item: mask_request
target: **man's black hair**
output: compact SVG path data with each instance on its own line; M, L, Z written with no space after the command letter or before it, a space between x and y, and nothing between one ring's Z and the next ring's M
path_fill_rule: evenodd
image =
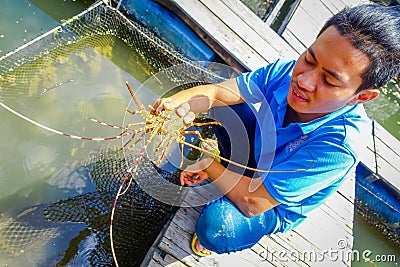
M387 7L376 4L367 4L350 8L346 8L329 19L320 31L319 35L329 27L334 26L341 34L349 39L353 46L368 56L370 60L370 64L361 76L363 82L357 90L358 92L364 89L381 87L394 77L399 74L400 70L400 12L394 7Z

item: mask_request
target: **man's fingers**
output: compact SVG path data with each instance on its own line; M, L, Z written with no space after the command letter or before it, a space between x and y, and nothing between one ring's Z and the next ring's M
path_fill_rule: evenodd
M189 124L193 122L195 118L195 114L194 113L190 111L190 107L189 103L186 102L178 106L178 103L174 100L167 98L162 98L160 99L156 99L153 104L153 106L155 113L159 114L160 113L164 110L172 110L176 107L176 114L180 117L182 117L185 124Z
M195 114L193 112L189 112L184 118L183 116L183 120L185 124L189 124L193 122L195 118Z
M180 178L181 185L185 185L186 184L190 186L193 184L190 180L190 173L189 173L185 171L181 173Z
M153 108L154 108L156 113L160 113L164 110L172 110L178 105L176 101L168 98L159 98L161 99L156 99L153 104Z
M199 182L200 175L186 171L183 171L180 176L180 179L181 185L186 185L184 184L191 186L195 183Z
M186 103L182 103L177 109L176 112L178 116L183 117L190 111L190 107L189 103L185 102Z

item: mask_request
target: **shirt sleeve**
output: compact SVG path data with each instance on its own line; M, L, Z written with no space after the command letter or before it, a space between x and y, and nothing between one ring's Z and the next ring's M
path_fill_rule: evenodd
M301 148L287 159L283 162L272 167L272 171L277 171L281 170L283 172L272 172L263 174L262 176L264 184L269 193L279 202L283 204L290 205L294 203L298 203L305 199L330 186L346 176L356 165L356 160L352 153L345 147L333 142L325 141L315 141L309 143Z
M262 102L265 98L270 99L269 95L272 94L273 90L277 88L278 83L287 80L284 77L289 75L290 76L292 72L293 66L295 65L295 61L289 61L277 60L277 61L266 66L250 72L244 73L237 77L237 83L242 95L247 102L254 103Z

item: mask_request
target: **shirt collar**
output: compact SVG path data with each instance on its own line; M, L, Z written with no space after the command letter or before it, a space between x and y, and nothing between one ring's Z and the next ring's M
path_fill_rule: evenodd
M273 92L274 97L280 107L281 106L287 104L287 96L290 84L290 80L285 82L276 90L274 91Z

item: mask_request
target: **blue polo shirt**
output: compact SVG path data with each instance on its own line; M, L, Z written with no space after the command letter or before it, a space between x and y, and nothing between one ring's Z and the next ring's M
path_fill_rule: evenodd
M280 60L254 71L243 74L236 79L241 92L246 102L262 104L253 110L259 125L255 134L255 156L259 169L283 170L283 172L259 173L262 177L265 187L275 200L281 203L276 208L280 218L280 222L275 231L284 232L292 229L305 219L307 213L317 207L330 195L335 192L348 174L354 171L359 160L357 155L359 150L357 146L361 134L368 130L369 120L362 105L347 106L324 116L305 123L292 123L283 128L283 123L287 105L287 97L291 76L295 61L284 61Z

